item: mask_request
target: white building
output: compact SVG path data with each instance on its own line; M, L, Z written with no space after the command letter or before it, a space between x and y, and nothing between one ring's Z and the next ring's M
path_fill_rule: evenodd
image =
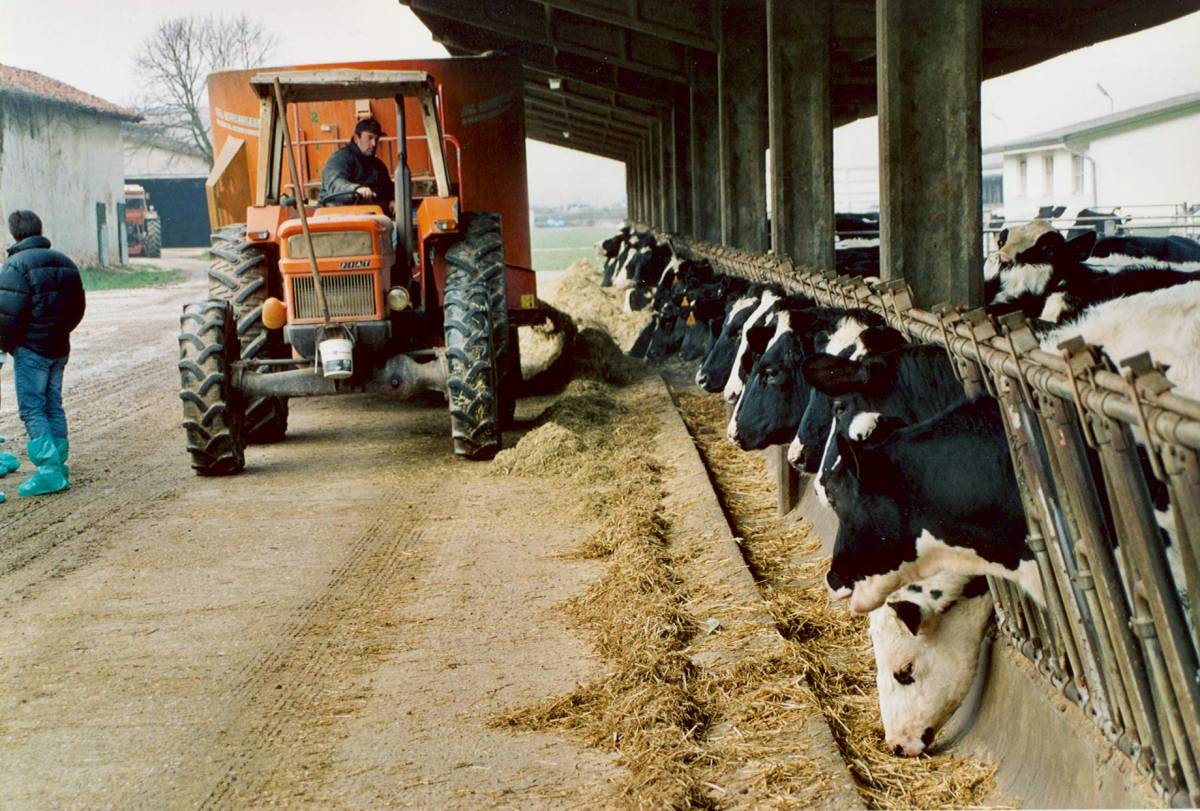
M1005 211L1029 211L1044 205L1064 205L1070 211L1086 206L1121 207L1127 213L1138 213L1134 207L1195 205L1200 202L1200 91L985 148L984 156L1000 155L1003 159L1003 193Z
M0 247L7 247L12 241L7 231L7 214L21 208L37 212L54 247L72 257L81 266L115 262L118 249L118 204L123 202L124 179L121 122L137 120L138 114L36 72L0 65L0 222Z

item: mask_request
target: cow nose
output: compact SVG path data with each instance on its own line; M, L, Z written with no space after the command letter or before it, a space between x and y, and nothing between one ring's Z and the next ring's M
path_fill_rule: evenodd
M929 747L933 742L935 731L932 727L927 727L922 734L921 741L924 747Z
M706 386L708 381L707 375L702 371L698 371L695 377L696 384L702 388Z
M897 744L893 747L892 751L894 755L899 757L903 757L905 753L902 745Z

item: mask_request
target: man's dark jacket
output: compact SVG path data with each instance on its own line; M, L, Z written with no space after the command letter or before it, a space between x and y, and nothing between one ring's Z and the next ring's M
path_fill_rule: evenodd
M50 249L51 242L42 235L29 237L8 248L9 258L0 271L0 348L10 353L19 347L24 347L44 357L60 358L70 354L69 334L82 320L85 308L85 297L78 269L71 259L59 252Z
M394 185L387 167L379 158L363 153L352 140L344 147L339 150L326 162L322 174L322 197L345 192L352 192L361 186L367 186L375 192L376 200L364 202L381 204L386 212L388 204L394 199ZM343 204L349 201L338 201Z

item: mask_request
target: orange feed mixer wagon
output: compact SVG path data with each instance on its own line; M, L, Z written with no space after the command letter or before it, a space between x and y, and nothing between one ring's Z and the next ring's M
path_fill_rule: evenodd
M197 474L227 475L244 469L246 444L281 441L286 435L289 398L374 391L404 397L432 388L448 398L453 451L463 458L490 458L500 446L500 424L511 418L520 377L517 326L541 321L530 257L521 67L507 56L344 63L222 72L208 77L215 163L206 185L213 236L208 300L185 306L181 320L179 365L187 447ZM320 177L327 161L349 142L358 121L370 117L382 124L377 154L393 177L395 206L388 209L350 193L323 194Z

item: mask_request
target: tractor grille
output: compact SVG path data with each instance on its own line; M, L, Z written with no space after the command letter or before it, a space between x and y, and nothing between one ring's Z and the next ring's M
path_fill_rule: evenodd
M355 273L351 274L322 275L322 285L329 308L331 318L353 318L372 317L376 316L375 273ZM295 318L299 320L319 319L323 318L317 298L313 278L308 275L292 276L292 295Z

